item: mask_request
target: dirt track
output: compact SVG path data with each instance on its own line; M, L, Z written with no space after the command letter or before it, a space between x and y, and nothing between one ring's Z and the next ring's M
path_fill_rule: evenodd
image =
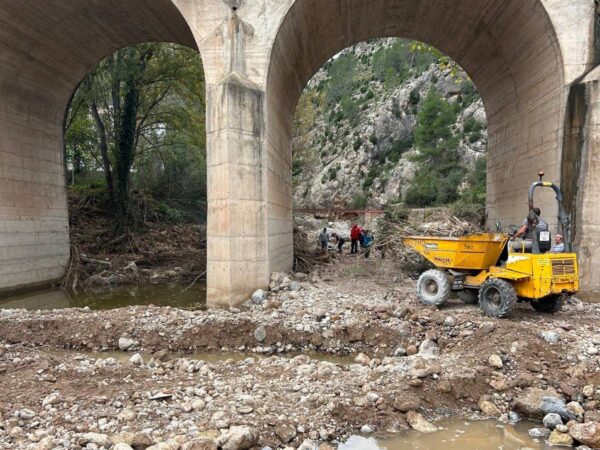
M541 315L527 305L520 305L507 320L490 320L475 307L454 300L440 309L424 307L417 302L412 279L393 283L394 272L380 261L349 257L324 271L317 282L300 281L289 289L271 294L263 304L249 304L238 311L189 312L170 308L136 307L100 312L77 309L48 312L0 311L0 384L9 395L0 405L0 443L7 448L23 448L46 435L68 440L76 449L83 432L93 431L115 437L121 431L148 431L155 442L178 436L212 435L233 425L250 425L259 431L258 445L299 446L306 438L316 442L332 442L367 427L380 431L408 428L405 412L417 409L429 419L452 414L481 414L482 400L490 401L498 410L485 410L499 416L515 409L515 401L527 388L553 388L558 396L581 402L589 417L600 414L594 393L583 395L585 385L600 385L597 354L600 347L599 306L575 302L556 315ZM184 358L159 363L159 355L138 365L71 353L58 359L51 349L114 350L125 343L130 340L129 352L186 352L231 350L272 357L201 363ZM285 354L309 349L323 353L359 355L355 364L336 364L300 356L292 359ZM59 393L59 400L43 407L43 400L53 393ZM25 408L36 415L26 420L14 415ZM491 355L498 355L502 366L489 364ZM164 400L150 398L162 391Z

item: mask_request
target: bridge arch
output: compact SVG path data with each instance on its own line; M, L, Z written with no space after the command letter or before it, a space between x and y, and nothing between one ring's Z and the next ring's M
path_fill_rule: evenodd
M173 0L131 0L123 1L101 0L72 0L22 1L0 0L0 285L0 289L14 290L20 287L30 287L62 277L69 258L69 232L62 145L64 116L71 97L79 83L96 64L119 48L152 41L170 42L198 49L193 32Z
M268 251L271 270L284 270L290 267L292 250L292 201L291 152L292 126L297 102L304 87L314 73L330 58L343 49L360 42L379 37L401 37L422 41L443 51L464 68L479 89L487 113L489 136L488 169L488 221L492 223L497 219L516 224L526 213L526 188L542 167L551 179L560 179L561 148L566 94L562 54L554 27L542 2L538 0L481 1L477 0L383 0L367 2L360 0L296 0L283 18L273 44L269 62L266 99L268 240ZM548 217L556 217L556 205L550 203L541 205Z

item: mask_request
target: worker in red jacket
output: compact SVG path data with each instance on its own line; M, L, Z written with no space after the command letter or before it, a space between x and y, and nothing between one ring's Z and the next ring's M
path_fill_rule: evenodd
M358 252L358 244L360 240L363 230L356 224L354 224L351 229L350 235L351 241L351 254L359 253Z

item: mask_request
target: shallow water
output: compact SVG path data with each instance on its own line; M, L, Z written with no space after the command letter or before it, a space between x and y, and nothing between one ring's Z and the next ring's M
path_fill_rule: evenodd
M187 287L179 284L170 284L168 285L150 285L123 287L94 291L90 291L76 295L68 294L59 290L49 290L14 296L0 301L0 309L50 310L55 309L88 307L93 310L106 310L135 305L145 305L168 306L186 309L201 309L205 308L206 291L204 285L196 285L184 292Z
M339 446L339 450L431 450L435 449L452 450L519 450L525 448L544 450L554 448L546 444L544 440L531 438L528 434L529 429L541 425L528 421L522 421L515 425L509 425L493 420L470 421L457 419L451 419L436 423L441 428L438 432L427 434L411 431L404 433L371 437L354 436Z

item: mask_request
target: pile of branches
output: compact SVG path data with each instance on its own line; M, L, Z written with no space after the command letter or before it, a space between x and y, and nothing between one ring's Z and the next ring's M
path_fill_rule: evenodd
M414 219L392 220L387 217L382 217L378 223L378 238L377 247L387 254L391 255L398 264L400 270L408 276L417 277L424 271L433 267L430 263L417 252L403 244L402 238L413 235L420 236L455 237L482 232L482 228L478 220L471 221L454 216L448 209L427 210L427 216L422 220Z
M294 260L294 271L297 272L309 273L313 271L316 266L330 262L331 256L327 253L323 254L314 241L309 240L307 233L300 229L298 226L294 225L293 234Z

